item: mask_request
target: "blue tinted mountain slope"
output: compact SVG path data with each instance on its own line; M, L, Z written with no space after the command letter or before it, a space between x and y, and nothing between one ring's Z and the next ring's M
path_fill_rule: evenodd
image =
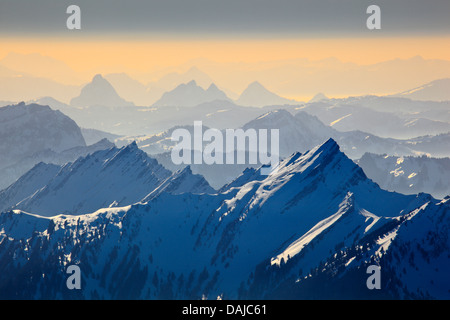
M293 115L289 111L280 109L268 112L243 125L242 130L256 130L267 129L269 134L272 129L279 130L279 150L281 159L295 152L306 152L318 144L331 137L338 142L342 151L352 159L357 159L367 152L382 154L386 153L399 156L427 154L439 156L450 156L450 135L429 136L406 140L381 138L365 132L357 131L340 132L322 123L318 118L303 111L299 111ZM216 190L229 183L247 167L256 167L262 164L253 165L248 163L241 165L218 165L195 164L191 165L193 172L203 175ZM177 126L157 135L141 139L137 136L138 144L147 152L164 152L155 156L162 165L171 170L177 170L186 165L174 165L171 159L170 151L176 143L170 140L170 135ZM272 142L268 139L269 150ZM188 130L193 131L192 125Z
M381 245L385 253L408 239L417 238L419 242L440 221L448 224L449 207L426 195L408 196L384 191L366 177L361 169L341 152L332 139L302 155L297 152L281 162L279 170L261 180L247 177L219 194L171 194L163 192L147 202L120 208L103 209L91 214L76 216L59 216L47 218L25 213L18 210L0 214L0 292L3 298L88 298L107 299L130 298L170 299L177 298L265 298L282 291L286 297L298 297L297 280L316 268L323 269L324 262L342 265L337 275L344 275L354 267L364 265L364 261L356 259L343 263L343 252L350 252L366 242ZM83 290L71 290L65 288L65 268L71 264L79 264L83 278ZM438 246L434 255L439 259L439 271L433 272L433 278L446 275L445 263L448 259L448 246ZM409 229L415 219L428 216L437 213L420 231ZM440 285L436 281L423 288L434 297L445 297L447 293L438 291ZM376 246L364 251L368 259L376 259L378 252ZM385 294L395 297L397 286ZM411 268L405 265L405 274L413 275ZM415 227L420 229L422 223L414 223ZM441 239L442 244L447 244L449 239ZM401 279L395 278L396 283L402 285ZM382 237L396 232L397 236ZM350 282L355 288L360 283ZM387 263L384 268L396 266ZM360 286L366 286L363 278ZM15 287L23 290L10 290Z
M395 96L407 98L415 100L430 101L450 101L450 78L445 78L432 81L423 85L397 94Z
M165 191L174 193L191 192L203 193L204 192L213 193L214 191L204 179L203 177L192 174L189 168L173 174L168 170L159 165L157 161L149 157L133 143L119 149L115 147L95 152L63 165L58 166L41 163L37 165L9 187L0 193L0 212L12 208L47 216L62 214L77 214L88 213L104 207L113 207L133 204L140 201L149 194Z
M86 146L80 129L75 122L60 112L52 110L47 106L43 106L35 104L26 105L23 103L20 104L7 106L0 108L0 167L5 167L26 156L28 156L42 150L49 149L59 152L73 147L82 146Z
M416 194L420 192L428 193L437 198L441 199L450 194L450 158L433 158L424 156L420 157L414 157L410 156L406 157L381 155L366 153L361 159L357 160L358 164L370 178L376 182L384 189L392 191L396 191L405 194Z
M85 142L80 129L74 121L60 112L51 109L47 106L32 104L18 103L20 104L5 106L0 108L0 171L9 167L15 167L17 163L27 158L31 159L38 154L46 151L54 153L59 153L69 149L86 146ZM0 179L0 189L4 188L20 176L23 171L16 175L12 172L8 173L2 172ZM38 161L31 164L32 166L40 161Z
M8 187L29 170L33 168L37 164L41 162L60 165L74 161L79 157L84 156L99 150L105 150L113 147L114 144L105 139L103 139L94 144L87 146L80 146L71 148L60 152L56 152L50 149L41 150L29 156L22 158L18 158L16 162L4 168L0 169L0 189Z
M413 101L403 98L394 98L371 96L340 99L336 99L322 100L318 102L307 103L298 108L302 110L316 116L324 123L340 131L350 131L357 130L364 131L377 136L386 138L407 139L425 135L433 135L442 133L446 133L450 131L450 123L448 115L449 102L425 102ZM436 115L444 115L437 119ZM443 114L447 113L447 117Z

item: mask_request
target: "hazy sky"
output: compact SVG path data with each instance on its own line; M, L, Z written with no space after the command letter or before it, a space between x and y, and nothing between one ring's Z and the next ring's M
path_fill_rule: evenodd
M143 32L166 36L170 34L177 36L230 36L234 37L248 35L264 37L268 35L310 37L321 35L332 36L345 36L368 34L365 24L367 18L366 9L371 4L380 5L382 12L382 29L379 33L385 35L427 35L450 34L450 0L378 0L374 1L362 0L187 0L161 0L157 1L147 0L42 0L38 1L20 0L1 0L0 5L0 33L8 35L47 35L65 33L65 23L67 18L66 9L70 4L80 5L82 15L82 35L93 34Z
M67 81L77 83L89 81L95 73L125 72L146 83L156 77L172 71L182 72L201 59L202 71L207 71L214 80L219 79L232 90L239 92L251 80L243 76L249 67L252 75L260 69L262 78L267 79L264 84L291 98L301 94L297 88L285 89L288 79L281 75L280 70L290 71L290 61L305 59L312 61L330 58L336 58L343 62L362 65L397 59L407 59L419 55L426 59L450 60L450 0L444 0L275 0L162 0L158 1L138 0L121 1L117 0L0 0L0 61L11 52L26 54L36 53L62 61L78 74ZM370 31L366 28L367 6L377 4L381 9L381 30ZM81 7L81 30L68 30L66 26L67 14L66 9L71 3ZM336 81L327 75L340 70L331 70L336 66L343 68L340 63L325 63L320 68L324 71L317 83ZM424 83L419 73L411 70L412 83L404 83L404 87ZM239 70L240 74L227 74L226 70ZM434 72L428 72L428 80L434 79ZM272 68L269 62L283 61ZM377 81L385 83L386 79L380 77ZM208 64L208 60L221 65ZM435 77L447 76L445 72ZM31 66L27 71L33 74Z

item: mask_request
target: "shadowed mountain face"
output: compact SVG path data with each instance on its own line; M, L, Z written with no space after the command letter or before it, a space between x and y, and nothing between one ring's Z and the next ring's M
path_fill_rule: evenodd
M450 158L415 157L409 156L404 157L400 156L376 155L377 154L365 153L362 158L357 160L358 164L371 179L380 185L383 189L398 192L405 194L416 194L422 192L428 193L437 198L442 199L450 194L450 175Z
M87 146L82 131L74 121L59 111L53 110L46 106L33 103L27 104L22 104L6 106L0 109L0 190L7 187L40 162L51 163L61 165L96 151L111 148L114 144L104 139L100 139L95 143Z
M13 164L19 160L32 155L38 152L48 149L58 152L75 147L85 146L85 142L80 129L74 121L60 112L52 110L47 106L43 106L35 104L26 105L23 103L20 104L7 106L0 108L0 168L4 168Z
M315 297L328 297L338 293L344 279L355 288L365 288L366 279L360 276L368 264L380 265L393 276L383 292L386 297L403 297L420 292L431 297L448 298L448 292L443 291L446 269L432 270L436 261L448 266L449 261L445 248L449 246L448 238L438 236L449 226L449 208L446 200L439 202L427 195L409 196L384 191L366 177L362 170L342 153L332 139L304 154L295 153L283 161L276 172L262 179L254 179L254 173L248 171L233 184L216 194L173 194L162 192L143 203L121 208L103 209L88 215L45 218L16 210L0 215L0 281L2 298L98 298L107 299L124 298L177 299L206 297L241 298L301 297L312 281L316 286ZM68 290L60 283L65 283L65 268L71 264L78 264L82 272L83 290ZM407 243L421 246L421 253L411 259ZM418 264L423 275L419 281L403 281L416 277ZM373 297L373 293L366 289L359 297ZM423 281L433 281L434 285L421 287ZM341 299L349 297L350 293L342 291ZM45 274L45 277L33 277L32 274ZM118 160L114 157L104 165ZM18 292L13 287L25 288ZM434 250L428 243L434 241Z
M132 143L119 149L114 147L92 153L73 162L58 166L51 164L39 163L9 187L0 192L0 212L13 208L45 216L51 216L61 214L83 214L92 212L98 209L128 205L138 202L148 195L163 192L180 193L184 192L205 193L203 192L214 193L214 191L202 176L196 176L187 168L181 172L172 173L163 167Z

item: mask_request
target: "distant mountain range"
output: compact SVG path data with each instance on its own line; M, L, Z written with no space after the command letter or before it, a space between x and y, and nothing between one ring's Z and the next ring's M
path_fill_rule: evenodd
M60 112L50 109L50 107L33 104L27 105L21 102L20 104L7 106L0 108L0 169L13 164L19 159L32 155L40 151L47 149L57 152L69 149L74 147L85 146L85 142L80 129L74 121Z
M236 101L237 105L249 106L253 106L260 107L274 105L294 105L299 103L294 100L283 98L271 92L264 87L258 82L256 81L249 84L247 88L244 90Z
M0 108L0 151L0 190L10 185L35 165L40 162L63 164L69 161L73 161L80 157L99 150L113 147L112 143L106 140L98 139L95 144L86 145L82 131L74 121L59 111L52 110L50 107L37 104L29 104L21 103Z
M194 79L186 84L180 84L174 89L168 92L164 93L160 99L152 105L156 107L167 106L184 106L191 107L199 105L204 103L211 102L216 100L231 101L224 92L220 90L212 83L205 91L202 87L198 86Z
M438 157L450 157L450 134L444 134L436 136L427 136L406 140L386 138L381 138L366 132L353 130L344 132L338 131L333 128L322 123L318 118L303 111L298 111L294 115L284 109L271 111L252 120L242 126L242 130L253 129L279 129L279 149L281 157L286 157L295 152L306 152L322 141L331 137L339 143L343 152L352 159L358 159L368 152L379 154L385 153L400 156L415 156L423 154L427 154ZM185 165L174 165L171 159L171 149L177 144L170 139L172 131L180 127L174 127L159 134L145 137L129 137L117 141L121 146L135 139L140 147L154 156L162 165L171 170L181 170ZM230 182L247 167L256 167L262 163L256 165L222 165L192 164L191 167L193 172L203 175L214 188L219 188ZM185 126L184 128L193 133L193 127Z
M407 98L414 100L433 101L450 101L450 78L443 79L439 79L409 90L393 95L395 96Z
M404 156L414 156L424 154L436 157L448 157L450 148L450 134L445 134L402 140L382 138L366 132L353 130L342 132L324 124L316 117L312 116L305 112L309 108L303 108L294 115L283 109L270 111L262 115L257 116L266 109L242 107L237 107L230 103L226 109L222 109L227 102L206 103L192 108L190 113L181 113L182 107L177 114L175 107L162 107L155 110L144 110L134 107L122 107L122 112L117 114L110 120L114 121L119 115L124 114L122 120L133 121L135 127L140 121L151 127L154 124L164 125L161 116L166 113L168 124L178 121L188 123L184 128L192 129L192 125L195 120L204 119L204 129L208 128L210 123L214 127L224 127L239 116L241 123L247 118L248 122L241 125L244 130L251 128L256 129L280 129L280 152L282 157L288 156L293 152L310 150L313 146L330 137L334 138L342 146L342 150L352 159L359 159L366 152ZM116 141L121 148L135 140L139 147L143 150L156 157L165 167L173 171L180 170L185 166L175 166L170 159L170 150L176 144L171 141L171 132L180 125L154 135L120 137L100 131L93 133L86 129L77 129L86 135L93 134L90 144L105 138ZM62 165L66 161L74 161L78 156L83 156L96 150L105 149L112 146L104 143L72 153L56 154L62 151L50 152L44 147L29 154L14 158L14 165L3 162L3 182L0 186L6 187L39 162L46 161ZM213 165L191 165L194 173L203 175L217 189L230 182L245 169L246 165L225 166L220 170ZM84 123L89 127L94 127L98 120L104 122L114 113L107 107L91 107L89 112L67 106L62 108L67 114L76 116L78 123L81 115L94 122ZM332 109L345 110L346 106L339 106ZM353 107L357 110L364 107ZM322 108L320 104L316 110ZM105 114L102 118L101 113Z
M194 121L202 121L205 125L216 128L238 127L264 113L278 107L274 106L261 108L257 107L246 107L238 106L232 102L221 100L216 100L191 107L180 107L174 106L152 107L129 106L117 107L93 106L81 109L58 103L52 104L51 106L73 119L83 128L94 128L98 130L122 136L126 136L149 135L158 133L177 125L192 125Z
M9 54L0 61L0 299L372 299L450 299L450 238L447 233L450 228L450 101L447 97L450 62L416 57L362 66L333 59L227 63L198 59L176 67L130 74L118 73L94 76L90 82L63 62L37 54ZM217 148L214 157L235 156L242 151L247 161L241 164L174 164L170 154L177 141L170 139L175 129L186 129L194 141L194 121L201 121L204 129L228 129L257 130L259 143L263 130L278 130L279 140L268 139L268 149L279 141L279 167L266 176L263 159L249 165L249 158L258 152L247 147L225 148ZM81 269L82 290L69 290L66 285L68 266L77 265ZM368 267L381 271L381 291L367 288ZM349 96L350 92L364 95L369 89L384 95ZM313 97L306 103L281 97ZM182 155L198 155L198 151L186 150ZM347 98L329 98L338 94Z
M94 105L83 109L75 108L49 97L45 97L31 101L35 103L47 104L53 108L61 111L73 119L83 128L94 128L98 130L124 136L147 135L155 134L178 125L192 125L193 121L201 121L208 126L220 129L232 126L239 127L268 111L282 108L293 113L302 110L316 116L324 123L340 131L349 131L358 130L385 138L408 139L426 135L436 135L450 132L450 101L435 102L431 101L417 101L404 98L368 96L331 99L320 97L319 101L289 105L272 105L264 107L245 107L237 105L226 98L224 92L211 85L209 91L205 90L194 82L179 86L165 95L163 106L146 107L125 105L121 106L108 106ZM210 101L195 105L199 101ZM183 103L190 108L179 106Z
M323 122L340 131L361 130L382 137L389 138L406 139L426 135L433 135L450 132L450 101L442 102L427 102L408 100L410 99L387 97L366 96L341 99L325 99L300 105L298 109L309 113L316 116Z
M407 156L403 157L396 156L380 155L365 153L362 158L355 162L363 169L367 176L380 185L383 189L397 192L405 194L416 194L421 192L428 193L440 199L450 195L450 158L433 158L424 156L418 157Z
M62 165L68 162L74 161L78 158L100 150L104 150L113 147L113 143L106 139L104 139L88 146L84 146L74 147L60 152L56 152L49 149L44 149L35 153L30 156L26 156L22 158L17 158L15 163L6 167L0 169L0 190L9 186L37 164L42 162L53 164Z
M176 86L194 80L204 89L214 83L232 99L236 100L240 96L235 92L242 92L248 85L256 80L282 96L312 96L319 91L325 92L330 96L342 95L351 96L368 94L367 87L375 94L384 94L389 91L398 96L409 97L413 99L439 101L448 100L448 79L450 75L450 62L442 60L425 59L417 56L407 59L397 59L369 65L359 65L351 63L344 63L334 58L330 58L316 61L301 59L288 61L226 64L200 59L181 66L155 71L127 75L123 73L105 74L104 78L112 84L121 97L140 106L150 106L166 92L173 90ZM0 60L0 100L15 101L33 100L45 96L50 96L67 103L79 94L86 76L74 70L62 61L38 54L28 54L10 53ZM382 82L378 79L390 79ZM410 76L413 69L414 75Z
M341 299L396 298L449 298L447 268L450 264L448 254L449 238L445 236L450 226L448 198L438 201L425 194L408 196L385 191L365 176L364 172L341 152L335 141L329 140L304 154L295 153L282 162L277 172L262 179L256 179L250 170L222 192L213 194L171 193L161 192L145 202L125 207L102 209L90 214L78 216L60 215L49 218L17 210L1 213L0 221L0 298L21 299L201 299L260 299L337 298ZM66 277L65 269L72 264L78 265L82 273L82 290L68 290L64 285ZM368 290L366 286L367 275L366 270L369 265L381 266L381 290ZM121 153L136 146L128 146L106 162L94 162L96 156L84 159L96 167L115 166L122 161ZM92 176L72 166L74 174L84 181L92 181ZM53 175L56 170L47 166L46 174ZM123 172L133 175L137 170ZM95 192L102 192L102 188L94 188Z
M69 103L73 106L83 107L96 106L119 107L128 106L132 106L135 104L126 101L119 96L111 84L99 74L98 74L93 77L92 81L83 87L79 96L73 98Z

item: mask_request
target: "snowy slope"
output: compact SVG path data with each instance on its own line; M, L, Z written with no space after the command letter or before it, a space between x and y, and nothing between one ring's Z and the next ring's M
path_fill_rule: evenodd
M208 183L203 176L197 174L193 174L189 165L183 169L175 172L169 177L160 184L156 189L149 193L146 197L142 199L142 202L147 202L152 199L158 196L164 192L175 194L188 193L209 193L207 194L215 193L215 190Z
M158 164L155 160L150 158L133 143L120 149L114 148L99 151L80 158L72 163L68 163L60 166L57 174L51 176L41 188L35 190L18 203L9 202L2 209L12 207L46 216L56 215L61 213L76 214L91 212L103 207L116 206L123 204L131 204L139 201L162 182L166 178L170 176L170 172ZM5 190L7 194L13 190L22 188L22 180ZM41 174L42 166L36 166L28 174Z
M276 274L270 281L265 281L264 285L268 288L266 297L282 299L286 297L293 299L315 298L330 299L448 299L450 283L446 271L450 266L448 229L450 225L448 197L441 202L430 199L424 205L390 221L384 220L382 226L377 228L371 227L371 231L365 232L361 238L352 239L354 233L344 237L344 243L351 239L350 243L325 259L316 267L298 270L306 258L319 251L325 241L335 236L336 226L323 237L315 240L311 250L305 249L304 255L299 255L280 267L275 265L269 272ZM371 265L379 266L381 274L381 290L368 290L365 283L369 276L366 270ZM373 217L373 222L366 220L366 224L378 224L381 218Z
M9 187L0 193L0 212L12 208L47 216L63 213L68 214L78 214L91 212L104 207L114 207L132 204L140 201L144 198L149 199L163 192L176 193L190 192L199 193L214 193L215 191L202 176L194 175L188 167L182 171L172 174L138 148L134 143L119 149L115 147L99 151L77 159L76 161L59 166L41 163L37 165Z
M357 160L358 165L363 169L367 176L376 182L384 189L392 191L396 191L405 194L416 194L420 192L428 193L437 198L441 199L450 194L450 158L412 157L405 157L378 155L367 153L361 159Z
M9 186L29 170L41 162L61 165L70 162L74 161L81 156L85 156L96 151L112 148L114 144L105 139L103 139L94 144L87 146L80 146L71 148L60 152L56 152L50 149L42 150L23 158L19 158L11 165L0 169L0 190Z
M60 170L60 166L53 164L47 164L40 162L22 176L11 186L0 192L0 211L2 211L17 204L24 199L33 194L45 186Z
M231 189L232 188L237 188L241 187L245 184L252 181L262 180L265 179L265 176L261 174L261 171L259 167L258 169L252 168L246 168L239 176L229 183L222 186L218 191L221 192L225 192Z
M318 118L303 111L299 111L293 115L286 110L280 109L270 111L254 119L242 126L243 130L255 130L266 129L270 138L270 129L279 129L279 149L281 158L287 157L294 152L305 152L331 137L337 141L345 154L352 159L357 159L367 152L382 154L386 153L399 156L429 154L439 156L450 156L450 135L442 135L434 137L423 137L407 140L381 138L365 132L357 131L340 132L322 123ZM170 138L172 132L178 127L174 127L157 135L132 138L123 138L120 143L126 142L130 139L135 139L140 147L157 158L162 165L173 171L182 169L184 165L177 166L172 163L170 151L175 144ZM193 172L203 175L214 188L218 189L232 181L247 167L257 167L262 164L252 165L248 161L243 165L214 165L200 164L191 166ZM190 131L192 136L193 126L183 126ZM209 128L204 126L205 130Z
M427 195L409 196L384 191L366 177L361 169L341 152L332 139L304 154L295 153L282 162L278 171L262 180L249 180L218 194L171 194L164 192L144 203L120 208L101 209L91 214L76 216L58 216L47 218L16 211L0 214L0 293L2 297L29 298L88 298L107 299L130 298L170 299L177 298L234 298L297 297L304 282L296 280L308 275L310 270L328 270L326 266L343 265L333 273L345 277L351 276L354 268L365 265L364 259L353 257L353 253L365 254L369 260L387 256L391 249L405 242L415 238L414 243L423 241L430 230L444 231L448 226L450 209L446 203L440 203ZM430 268L437 268L433 276L445 276L448 259L448 237L442 237L426 269L418 269L425 273ZM82 270L83 290L68 291L61 283L65 283L65 268L70 264L78 264ZM311 279L326 289L309 293L323 296L339 287L332 281L321 282L315 275ZM440 284L428 282L422 289L434 297L448 298L448 292L439 291ZM395 286L388 289L387 296L394 298L401 283L395 278ZM365 286L365 279L350 278L351 287ZM429 220L428 224L413 223L423 212ZM382 259L384 269L391 267L400 272L395 263ZM352 294L344 291L341 299ZM406 275L410 275L411 268L405 268ZM24 288L20 291L10 290L15 287Z
M397 99L401 101L397 103L394 98L373 97L370 99L366 97L355 98L323 100L302 105L299 109L317 117L324 123L340 131L351 131L356 130L363 131L377 136L386 138L407 139L425 135L433 135L442 133L446 133L450 131L450 122L444 118L436 119L426 118L426 114L417 112L419 111L414 112L414 107L421 111L448 111L448 104L441 103L433 103L437 106L427 106L422 102L420 106L416 106L417 102L406 99ZM398 104L403 107L399 108ZM395 114L393 110L397 110Z
M52 154L60 153L68 149L79 148L85 148L86 144L79 128L75 122L60 112L52 110L47 106L19 103L20 104L5 106L0 108L0 189L6 187L34 165L42 161L40 157L43 153ZM25 161L28 165L22 166Z
M115 140L115 144L119 147L127 145L134 141L135 141L139 148L147 153L147 154L152 155L163 153L171 150L175 146L177 145L177 142L171 139L173 132L178 129L184 129L190 132L191 138L191 145L193 145L194 127L193 125L186 125L184 126L176 126L164 131L157 134L149 135L136 136L132 136L122 137ZM209 129L207 126L203 125L203 132Z

